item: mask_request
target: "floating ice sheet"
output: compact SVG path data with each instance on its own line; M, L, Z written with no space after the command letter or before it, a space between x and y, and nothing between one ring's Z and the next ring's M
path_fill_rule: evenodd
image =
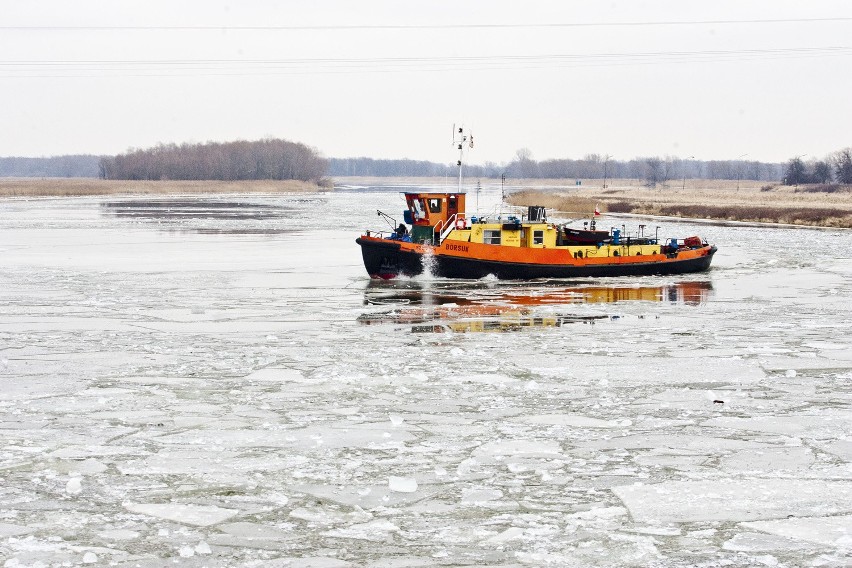
M687 453L698 453L707 454L716 452L754 448L770 448L770 444L735 438L726 438L703 435L671 434L637 434L633 435L612 437L606 439L578 442L578 447L602 450L609 449L655 449L666 448L674 450L681 450Z
M632 485L612 488L616 495L625 503L633 518L641 522L662 522L746 521L783 518L789 515L801 515L814 516L852 512L852 482L843 482L801 479L721 479L704 481L677 481L648 485Z
M0 537L4 537L17 536L28 534L35 531L35 529L29 527L7 523L0 523Z
M394 447L413 439L412 435L402 429L394 428L389 424L349 424L338 424L316 425L300 429L268 431L255 429L233 430L197 430L161 436L158 440L166 444L192 445L206 448L224 446L235 448L265 447L276 448L284 448L291 447L303 449L357 447L366 449L382 447Z
M719 461L719 467L727 472L750 473L763 475L784 473L788 474L797 473L801 474L807 471L815 462L814 453L807 447L764 448L759 450L743 450L721 457Z
M761 365L766 371L773 372L792 370L800 372L811 371L822 371L826 370L845 371L852 369L852 361L842 353L837 353L835 358L835 353L831 351L827 351L825 356L817 357L769 357L761 358Z
M127 503L123 506L130 512L196 526L206 527L220 523L238 514L240 511L215 506L172 503L157 504Z
M739 431L749 431L796 436L807 436L811 438L821 440L852 436L852 412L828 410L817 414L791 414L743 418L726 416L707 420L703 425Z
M610 356L592 355L552 354L545 359L537 359L522 355L515 360L518 364L527 366L533 372L572 378L584 384L606 380L618 386L666 383L682 385L708 383L746 385L763 380L766 374L758 367L747 361L734 358L706 358L694 352L687 358L637 356L616 351Z
M827 546L841 548L852 552L852 515L838 515L840 516L820 517L794 518L764 521L756 521L743 523L744 527L791 539L801 540Z
M603 420L575 414L567 414L542 414L523 417L521 421L533 424L547 425L566 426L581 428L600 428L607 429L628 425L622 421L610 420Z
M727 541L723 543L722 548L726 550L748 553L779 552L788 552L800 550L802 545L801 541L775 535L756 532L742 532L735 535ZM746 526L751 523L743 523L742 526Z

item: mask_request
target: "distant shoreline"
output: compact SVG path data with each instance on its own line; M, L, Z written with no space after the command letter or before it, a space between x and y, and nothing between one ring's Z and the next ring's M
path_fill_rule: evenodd
M597 206L601 212L655 217L698 219L720 222L755 223L807 227L837 228L852 229L852 186L818 185L784 186L778 183L752 180L714 180L680 178L650 187L641 179L608 179L605 188L602 179L506 179L505 184L506 201L511 205L522 207L534 205L545 206L555 218L589 219ZM418 184L433 185L439 191L453 191L458 185L458 178L397 178L350 177L334 179L338 185L401 187ZM465 178L464 183L468 193L477 182L490 191L501 189L501 179Z
M515 206L542 205L553 211L555 216L582 218L592 216L596 206L603 212L725 221L750 222L844 228L852 228L852 186L804 186L794 187L750 180L671 180L666 184L651 188L644 185L641 180L608 180L606 189L601 180L568 180L546 179L511 179L505 183L507 202ZM0 178L0 197L75 197L104 195L251 194L281 194L332 191L313 183L290 180L200 181L153 181L105 180L89 178ZM430 185L439 191L453 191L457 186L458 178L411 178L335 177L334 187L358 185L397 187ZM468 193L472 184L480 183L491 191L501 186L501 180L465 178L464 183Z
M0 197L79 197L84 196L149 194L160 195L183 194L270 193L303 193L331 190L315 183L292 180L243 180L239 181L195 180L154 181L150 180L105 180L93 178L0 178Z

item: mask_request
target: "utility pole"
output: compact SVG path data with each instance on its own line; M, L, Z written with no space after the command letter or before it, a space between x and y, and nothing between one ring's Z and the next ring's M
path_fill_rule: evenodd
M739 155L737 159L738 160L737 167L737 191L739 191L740 187L741 170L741 166L739 162L739 160L743 157L748 156L747 152L746 154Z
M686 190L685 189L685 182L686 172L686 168L684 165L683 172L683 176L682 191ZM686 159L694 159L694 156L690 156Z
M607 169L608 161L612 156L608 154L604 156L604 176L603 189L607 189Z

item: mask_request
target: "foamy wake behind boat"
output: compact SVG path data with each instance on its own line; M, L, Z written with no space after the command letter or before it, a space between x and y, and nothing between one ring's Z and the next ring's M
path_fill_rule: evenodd
M404 192L406 208L403 212L403 223L392 233L368 231L355 240L361 247L365 267L370 276L377 278L418 275L427 270L439 277L476 279L491 275L501 279L518 279L666 275L707 271L717 248L698 237L659 239L658 235L646 236L642 226L636 234L626 234L623 229L596 230L593 219L590 227L579 229L547 222L544 207L530 207L525 216L511 215L505 218L489 219L466 214L464 192Z

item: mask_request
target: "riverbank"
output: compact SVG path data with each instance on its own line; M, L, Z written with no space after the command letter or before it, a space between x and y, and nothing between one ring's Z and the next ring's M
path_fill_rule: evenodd
M687 180L651 188L639 185L637 180L615 180L605 188L597 179L595 185L565 186L539 179L518 184L519 190L507 196L508 203L519 206L542 205L566 216L585 217L591 215L597 206L601 212L625 213L736 221L763 222L826 227L852 228L852 187L803 185L798 187L751 181Z
M787 186L765 181L684 179L672 180L652 188L639 179L611 179L604 185L601 179L564 180L544 179L507 179L503 185L500 180L465 178L464 184L469 194L478 183L485 191L503 190L508 204L519 206L540 205L552 210L557 217L584 218L593 215L596 206L603 212L749 222L756 222L828 227L852 228L852 186L813 185ZM335 179L335 186L379 186L403 188L411 185L434 186L437 191L453 191L457 186L457 180L448 178L395 178L345 177Z
M646 187L641 180L608 180L605 188L600 180L571 180L513 179L506 182L504 187L507 203L518 206L541 205L553 210L559 216L583 218L592 215L596 206L603 212L754 222L764 222L829 227L852 228L852 186L788 186L749 180L674 180L653 188ZM195 181L106 180L87 178L0 178L0 197L62 197L133 194L151 195L206 194L267 194L327 191L332 188L295 180ZM390 187L431 186L440 191L453 191L457 186L457 180L445 178L335 178L335 187L380 185ZM465 179L468 193L476 183L491 191L501 188L500 180L479 180Z
M280 193L311 192L329 190L329 187L320 187L316 183L293 180L255 180L233 181L206 180L190 181L179 180L169 181L133 180L106 180L87 178L0 178L0 197L63 197L103 195L140 194L166 195L173 194L217 194L240 193Z

